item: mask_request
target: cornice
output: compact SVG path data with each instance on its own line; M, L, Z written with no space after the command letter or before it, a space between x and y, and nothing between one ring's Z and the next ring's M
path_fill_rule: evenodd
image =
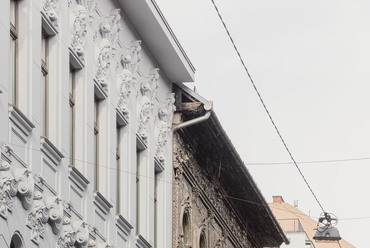
M113 205L99 192L95 192L94 195L94 202L97 207L106 215L108 214L111 208L113 208Z
M143 236L139 235L136 238L136 243L138 244L136 244L138 248L151 248L152 246Z
M133 228L133 226L120 214L118 215L116 215L116 226L127 236L129 236L130 233Z
M94 79L94 93L96 98L100 101L104 100L108 97L107 93L107 89L102 87L102 85Z
M122 127L127 125L128 124L128 120L127 115L124 115L117 107L116 109L116 117L117 127Z
M19 108L14 105L10 104L9 105L9 110L8 108L9 113L9 117L12 122L22 131L24 135L29 136L35 126L34 125L22 112Z
M41 151L52 160L55 164L59 164L62 159L64 156L53 144L49 139L45 137L41 137Z
M78 187L81 191L85 191L85 190L90 182L76 167L72 166L70 166L69 169L69 177Z
M73 69L75 70L79 70L85 67L84 63L83 62L73 49L70 46L69 49L69 57L70 63Z
M142 151L146 149L147 148L147 144L142 138L139 134L136 134L136 138L137 148L139 151Z

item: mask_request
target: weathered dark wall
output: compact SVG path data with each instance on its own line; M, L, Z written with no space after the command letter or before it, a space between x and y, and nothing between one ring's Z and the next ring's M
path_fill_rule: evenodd
M226 248L241 247L245 248L253 246L247 241L247 233L244 227L239 224L244 222L238 218L236 212L223 196L223 191L217 180L210 181L207 177L205 172L197 161L205 161L202 159L200 160L195 157L195 153L183 138L175 132L174 137L174 186L173 197L174 202L173 206L174 216L174 247L191 247L195 248L210 247L221 247Z

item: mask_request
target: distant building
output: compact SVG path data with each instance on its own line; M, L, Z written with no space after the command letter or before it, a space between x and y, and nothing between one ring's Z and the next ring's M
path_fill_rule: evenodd
M176 90L176 110L174 120L174 129L179 128L174 133L174 163L173 218L174 248L188 248L192 247L201 248L246 248L279 247L287 239L244 164L219 122L214 111L210 109L210 103L183 85L179 84Z
M315 234L317 226L317 220L313 220L313 219L302 212L298 210L297 205L293 206L287 203L285 203L282 196L273 196L273 203L270 203L269 205L273 213L284 231L290 242L289 245L282 244L281 248L285 247L290 248L354 248L354 246L350 244L346 241L342 239L338 242L330 243L316 242L313 238Z

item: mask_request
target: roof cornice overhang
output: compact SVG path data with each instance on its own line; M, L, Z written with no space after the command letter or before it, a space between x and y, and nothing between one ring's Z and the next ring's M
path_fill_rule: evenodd
M134 26L141 39L154 57L159 66L166 76L172 83L189 82L193 82L194 80L195 69L170 27L159 8L154 0L118 0L125 14Z
M182 135L189 137L188 142L194 142L193 149L199 152L199 156L205 154L213 159L208 160L207 166L212 166L212 161L220 161L213 164L220 167L221 159L218 158L222 152L222 158L229 161L230 168L223 170L219 178L226 192L235 206L239 205L240 214L244 213L247 214L253 212L257 214L256 216L247 216L252 223L249 223L249 228L254 229L259 235L256 240L257 244L262 247L276 247L281 245L282 243L289 244L289 240L275 217L254 180L221 124L215 112L212 109L212 113L209 119L194 126L181 130ZM178 87L197 101L204 103L208 101L193 91L183 84L177 84ZM229 177L234 179L230 184ZM227 183L230 187L225 187ZM198 156L197 160L202 158Z

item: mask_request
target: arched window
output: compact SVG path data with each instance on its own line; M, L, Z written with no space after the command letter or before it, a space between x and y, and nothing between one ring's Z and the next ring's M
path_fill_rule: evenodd
M23 239L19 233L17 232L13 234L10 245L10 248L22 248L26 247L24 245Z
M205 231L202 231L200 236L199 245L200 248L205 248L207 247L206 242L206 238L204 232Z
M182 221L183 227L183 234L184 244L187 245L191 245L191 229L190 220L190 216L188 211L186 211L183 216L183 223Z

